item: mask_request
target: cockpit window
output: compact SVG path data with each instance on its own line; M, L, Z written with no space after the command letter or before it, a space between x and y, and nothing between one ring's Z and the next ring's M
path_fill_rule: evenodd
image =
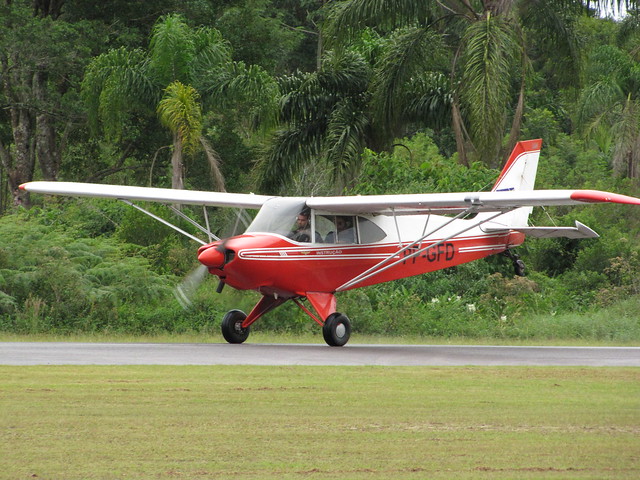
M294 230L298 214L307 208L305 204L305 199L284 197L269 199L262 207L253 221L246 230L247 233L254 232L273 233L285 236L289 236Z
M360 243L369 244L378 242L383 240L387 235L383 229L370 220L364 217L357 217L359 235L360 239Z
M358 243L356 220L354 216L316 214L315 219L315 226L321 237L324 243L330 243L351 244Z
M298 242L306 242L340 244L377 243L386 237L386 233L372 221L364 217L347 215L338 215L314 212L306 206L304 198L278 197L269 200L264 204L253 221L246 230L247 233L272 233L284 236Z
M353 244L359 244L375 243L382 240L386 237L386 233L378 226L370 220L364 217L358 216L332 215L324 214L315 214L315 226L316 230L322 238L324 243Z

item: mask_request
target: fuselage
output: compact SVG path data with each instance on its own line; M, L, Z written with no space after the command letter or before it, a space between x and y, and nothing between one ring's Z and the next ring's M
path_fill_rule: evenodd
M380 283L450 267L502 252L523 242L524 235L507 230L485 234L475 218L453 220L449 217L436 215L390 216L337 216L329 212L310 211L310 231L314 232L312 241L301 242L290 238L295 213L304 208L304 204L288 199L286 204L267 202L245 234L209 244L199 248L199 260L215 275L234 288L242 290L257 290L264 294L274 294L286 298L304 296L306 292L333 292ZM378 269L376 273L352 285L345 286L350 280L386 260ZM353 232L335 232L335 225L341 221L351 226ZM427 235L420 243L412 243Z

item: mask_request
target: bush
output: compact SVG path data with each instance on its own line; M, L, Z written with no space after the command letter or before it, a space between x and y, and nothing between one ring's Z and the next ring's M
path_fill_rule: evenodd
M25 215L11 215L0 218L0 244L4 245L0 271L1 286L0 307L4 312L3 327L26 333L49 331L86 331L101 330L119 321L128 304L155 305L169 297L173 279L153 272L147 260L139 256L132 255L129 249L109 237L78 239L54 226L44 225L28 220Z

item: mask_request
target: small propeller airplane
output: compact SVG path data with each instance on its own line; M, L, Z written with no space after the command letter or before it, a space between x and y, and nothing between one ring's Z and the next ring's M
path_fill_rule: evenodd
M450 267L500 253L508 255L513 260L516 275L524 275L524 263L510 250L524 243L525 236L538 237L598 238L598 234L578 221L574 227L533 227L528 225L528 218L534 207L596 203L616 203L640 206L640 198L593 190L533 190L542 140L519 141L490 192L437 193L392 195L314 197L288 197L65 182L28 182L19 187L27 192L56 195L110 198L123 201L200 243L198 260L219 278L218 293L226 284L238 290L254 290L263 295L248 315L239 310L228 311L221 322L222 334L228 343L240 344L248 338L251 325L261 317L290 299L323 328L324 341L331 346L344 346L350 338L351 322L346 315L337 311L336 293ZM210 233L207 206L260 209L243 234L221 239ZM162 202L209 237L207 243L138 205L133 201ZM173 205L202 205L206 227L202 226ZM309 301L311 308L303 303L305 298Z

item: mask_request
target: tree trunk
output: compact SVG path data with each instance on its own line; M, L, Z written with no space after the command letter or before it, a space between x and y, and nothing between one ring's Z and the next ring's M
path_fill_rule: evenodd
M183 154L182 141L180 137L177 133L174 133L173 138L173 150L171 162L172 166L172 189L184 189L184 177Z
M33 180L34 161L33 144L32 140L33 136L33 123L31 113L25 108L11 106L10 111L12 124L14 143L14 149L13 162L7 170L7 176L9 187L14 199L14 205L29 206L30 202L27 193L19 189L20 184Z
M462 165L469 166L468 156L466 150L464 134L463 122L459 106L458 96L454 94L454 98L452 104L452 127L455 135L457 151L459 156L458 160Z
M60 150L57 145L56 138L56 133L49 113L45 111L47 92L47 73L41 70L34 74L33 85L34 95L39 104L39 110L36 115L36 151L37 157L44 180L51 181L57 180L57 176L60 164Z
M508 139L508 143L506 149L502 154L503 165L505 164L517 142L520 134L524 109L525 87L525 79L523 74L517 106L515 111L511 129Z

